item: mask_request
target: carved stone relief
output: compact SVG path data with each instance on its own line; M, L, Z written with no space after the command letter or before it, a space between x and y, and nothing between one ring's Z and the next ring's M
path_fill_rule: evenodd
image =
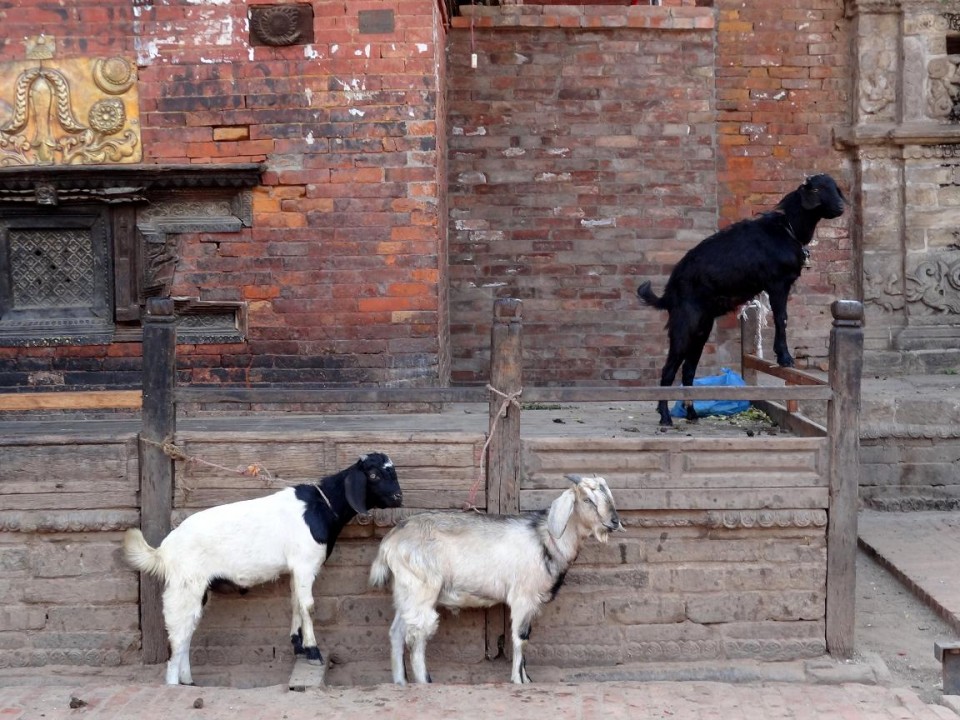
M947 314L960 315L960 246L951 251L927 255L906 273L906 301L913 303L920 303L937 314Z
M135 64L131 61L118 56L108 58L46 59L0 63L0 166L95 164L140 162L142 155Z
M897 50L894 36L875 35L867 39L859 54L859 86L858 103L861 112L867 115L879 115L892 117L895 107L897 80Z

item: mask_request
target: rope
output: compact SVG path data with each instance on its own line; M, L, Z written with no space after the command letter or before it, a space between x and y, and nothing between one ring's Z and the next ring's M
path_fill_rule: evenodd
M506 416L507 409L511 404L519 410L521 407L518 400L523 390L521 386L517 391L507 394L487 383L486 389L503 399L490 427L488 435L481 452L478 477L471 488L467 500L462 509L466 511L472 510L476 512L481 512L474 504L478 490L485 477L485 458L497 424L500 418Z
M189 454L181 447L168 440L161 442L154 441L140 436L140 440L144 443L161 449L165 454L175 461L198 464L228 472L251 477L260 477L264 482L264 487L268 486L275 478L266 467L258 463L254 463L244 466L227 467ZM177 482L183 491L185 499L189 497L190 493L195 489L180 478ZM328 505L330 501L324 498Z

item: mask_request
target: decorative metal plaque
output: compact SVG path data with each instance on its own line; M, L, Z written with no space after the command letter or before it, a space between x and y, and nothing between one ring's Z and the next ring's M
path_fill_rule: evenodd
M73 165L141 162L142 157L136 67L132 61L115 55L108 58L49 59L0 63L0 167L47 165Z
M312 43L314 39L313 22L314 18L312 4L285 4L283 5L259 5L250 8L250 41L252 45L281 46L300 45Z

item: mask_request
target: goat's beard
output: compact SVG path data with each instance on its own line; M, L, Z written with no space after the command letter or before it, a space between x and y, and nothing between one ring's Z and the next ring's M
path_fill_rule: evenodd
M599 526L594 530L593 535L599 542L604 544L608 542L609 535L609 531L603 526Z

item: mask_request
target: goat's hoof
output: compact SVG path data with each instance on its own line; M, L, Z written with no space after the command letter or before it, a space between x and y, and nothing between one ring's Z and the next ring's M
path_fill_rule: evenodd
M323 665L323 659L318 647L308 647L304 649L304 653L309 664L314 665Z
M302 642L302 631L298 631L297 635L292 633L290 637L293 648L295 655L303 655L305 651Z

